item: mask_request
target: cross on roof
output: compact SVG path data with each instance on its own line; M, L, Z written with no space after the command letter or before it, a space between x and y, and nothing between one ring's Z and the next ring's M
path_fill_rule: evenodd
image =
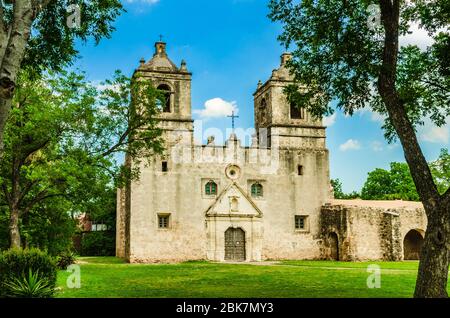
M160 42L163 42L163 35L159 35L160 39Z
M234 133L235 127L235 118L239 118L240 117L235 115L235 111L233 109L232 114L231 116L227 116L227 117L232 118L232 127Z

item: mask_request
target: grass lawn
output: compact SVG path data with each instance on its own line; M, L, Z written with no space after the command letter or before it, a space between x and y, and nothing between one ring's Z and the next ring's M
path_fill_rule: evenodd
M369 262L353 263L326 261L285 261L270 265L247 265L223 264L204 262L191 262L169 265L152 265L128 264L119 259L111 257L80 258L81 274L81 289L67 289L66 281L70 273L61 270L58 275L58 297L146 297L202 298L206 297L245 298L249 297L266 298L337 297L412 297L417 273L418 262ZM378 264L381 268L381 289L369 289L366 282L369 274L366 267L371 264Z

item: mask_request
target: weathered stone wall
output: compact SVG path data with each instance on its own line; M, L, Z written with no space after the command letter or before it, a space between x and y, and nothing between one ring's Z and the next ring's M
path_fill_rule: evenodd
M407 233L411 230L417 230L423 234L426 227L426 216L421 203L397 201L384 201L336 200L322 208L321 215L321 236L323 240L322 257L329 258L330 251L327 242L328 234L334 232L338 234L339 242L340 259L345 261L360 260L384 260L397 261L403 259L403 241Z
M232 146L235 156L229 154L227 148L217 147L208 151L224 154L235 158L234 164L241 168L241 176L236 180L230 180L225 173L228 162L174 162L169 155L164 156L164 160L168 160L169 172L161 172L161 158L155 158L149 166L141 165L141 180L132 184L130 236L131 240L130 261L143 262L174 261L211 258L222 261L223 251L210 252L219 249L211 247L212 241L222 244L224 233L228 227L241 227L245 230L253 225L254 230L248 230L247 245L253 249L249 254L248 261L266 259L303 259L320 257L319 234L319 219L320 207L328 198L329 192L328 173L328 151L306 149L293 151L279 150L277 163L271 162L266 165L251 161L253 149ZM206 211L216 200L218 196L204 196L204 184L211 179L218 184L218 194L231 183L236 182L263 215L259 224L242 217L230 217L213 224L207 222ZM295 214L308 216L308 231L295 231ZM160 230L157 223L158 214L170 214L171 222L170 229ZM251 185L256 181L263 185L264 193L263 198L251 198ZM304 165L304 175L297 175L297 164ZM268 150L257 150L256 157L267 155ZM198 147L203 153L209 149ZM245 203L247 199L242 197L240 202ZM214 235L210 233L214 225Z
M154 81L155 85L167 84L173 94L171 100L171 113L160 113L160 124L167 149L163 155L152 159L148 165L140 164L141 179L127 187L124 208L122 193L118 202L118 255L124 255L132 262L170 262L201 259L224 260L224 235L228 228L240 228L245 232L246 261L256 261L264 259L311 259L320 257L320 231L319 222L321 206L329 199L330 192L328 151L325 146L325 128L307 113L304 119L290 119L290 106L282 90L292 79L285 65L290 56L283 53L281 67L274 71L270 80L255 92L255 106L259 103L263 95L267 98L267 108L257 113L256 128L266 128L271 142L260 149L253 146L245 149L233 135L224 146L193 146L193 128L191 118L191 74L187 72L183 63L181 68L177 68L167 57L164 43L157 43L154 58L147 63L143 62L136 72ZM212 179L218 186L218 195L205 195L205 184ZM251 185L256 182L263 186L263 197L251 197ZM158 225L158 215L170 215L169 229L161 229ZM306 229L295 230L295 215L306 217ZM235 165L240 172L236 179L225 172L230 165ZM236 198L239 208L235 212L228 205ZM167 164L168 171L162 172L162 162ZM208 214L213 208L221 207L212 215ZM124 249L122 242L124 236L125 240Z
M126 194L125 189L120 189L120 187L117 191L117 206L116 229L116 256L122 258L126 258L125 247L126 242L125 227L125 223L126 219L125 217L126 211L125 196Z

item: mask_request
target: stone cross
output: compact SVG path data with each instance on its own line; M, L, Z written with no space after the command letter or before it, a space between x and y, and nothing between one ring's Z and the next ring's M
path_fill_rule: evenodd
M239 118L239 116L236 116L234 111L233 109L232 114L231 116L227 116L227 117L232 118L232 129L234 133L235 127L235 118Z

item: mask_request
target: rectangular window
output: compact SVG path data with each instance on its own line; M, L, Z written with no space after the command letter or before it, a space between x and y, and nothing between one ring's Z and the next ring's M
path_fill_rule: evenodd
M108 229L106 224L98 224L94 223L92 226L92 231L106 231Z
M298 175L303 175L304 171L302 170L304 170L302 165L298 165Z
M161 229L168 229L170 226L170 215L158 215L158 227Z
M295 216L295 229L298 230L307 230L307 216L297 216L299 215Z
M163 161L162 164L162 172L168 172L168 165L167 161Z
M291 119L305 119L305 109L303 108L298 107L296 104L292 103L291 103L290 107L290 111Z

